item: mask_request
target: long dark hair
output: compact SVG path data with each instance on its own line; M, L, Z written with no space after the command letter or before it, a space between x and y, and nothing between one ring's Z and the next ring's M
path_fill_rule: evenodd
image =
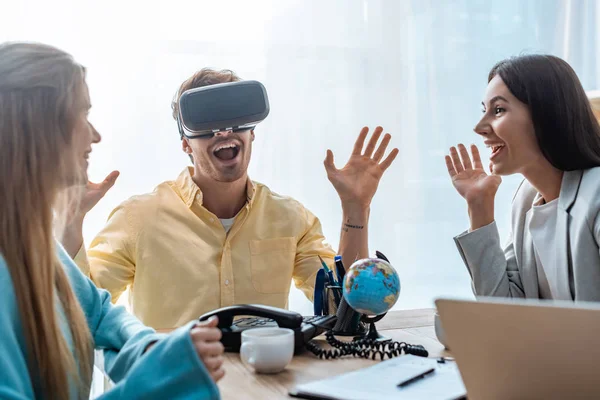
M543 154L550 163L559 170L567 171L592 168L600 165L600 126L593 113L587 96L575 72L568 63L557 57L549 55L525 55L500 61L491 70L488 77L488 82L499 75L510 91L517 99L529 107L538 144Z

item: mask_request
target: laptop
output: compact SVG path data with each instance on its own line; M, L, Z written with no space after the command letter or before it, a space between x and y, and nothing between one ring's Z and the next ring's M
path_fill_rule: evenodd
M494 298L482 298L478 301L439 299L435 301L450 351L454 356L464 382L469 400L488 399L600 399L600 304L592 303L554 302L539 300L518 300Z

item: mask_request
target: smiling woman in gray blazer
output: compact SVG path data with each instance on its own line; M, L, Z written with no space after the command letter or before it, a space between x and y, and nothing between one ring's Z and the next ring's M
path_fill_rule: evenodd
M484 140L485 145L491 149L490 174L485 173L477 146L471 145L471 157L463 144L451 148L446 163L453 184L460 195L467 201L471 229L455 238L460 253L470 273L475 294L483 296L518 297L600 302L600 127L594 116L585 92L574 71L565 61L549 55L528 55L501 61L491 70L483 103L483 116L474 129ZM521 173L525 178L513 198L511 221L512 231L507 246L502 250L494 216L494 200L502 175Z

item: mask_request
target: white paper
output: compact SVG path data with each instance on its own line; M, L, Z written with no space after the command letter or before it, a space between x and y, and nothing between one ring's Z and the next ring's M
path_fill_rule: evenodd
M418 400L422 399L433 400L443 400L456 399L465 395L466 391L456 364L450 361L443 364L437 363L436 359L425 358L411 355L403 355L367 368L310 383L299 385L295 388L295 393L345 400L364 400L375 399L379 400L396 399ZM435 372L402 388L396 386L401 382L421 370L435 366Z

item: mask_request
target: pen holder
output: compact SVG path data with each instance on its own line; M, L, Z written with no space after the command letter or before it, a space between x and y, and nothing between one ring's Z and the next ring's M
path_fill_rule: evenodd
M357 312L348 305L342 295L339 306L336 313L337 321L333 329L333 334L341 336L361 336L365 334L367 330L365 324L361 322L361 314Z

